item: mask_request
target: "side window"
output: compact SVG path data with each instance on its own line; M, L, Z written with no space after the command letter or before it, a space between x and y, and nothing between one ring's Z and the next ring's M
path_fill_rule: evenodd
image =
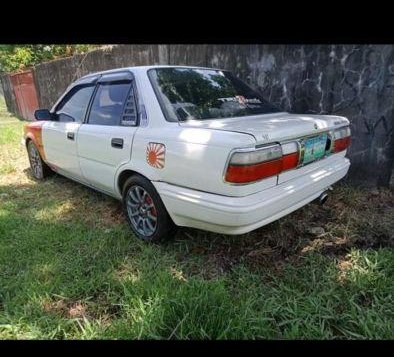
M104 83L100 84L97 91L94 99L92 105L89 116L88 124L105 125L110 125L115 126L124 121L124 117L126 114L130 94L133 95L131 89L130 91L131 83L129 82L114 82L110 83Z
M94 90L94 85L77 88L72 92L65 99L56 109L56 113L58 118L58 121L63 122L68 122L72 121L80 123L84 120L84 118L89 102Z

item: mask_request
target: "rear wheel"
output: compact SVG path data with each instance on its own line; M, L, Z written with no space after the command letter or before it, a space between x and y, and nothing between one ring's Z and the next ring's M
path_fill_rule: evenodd
M46 165L44 161L43 161L37 148L33 141L29 141L27 147L31 170L32 174L36 179L41 180L48 176L51 172L51 170L48 165Z
M139 175L136 175L129 178L124 185L123 194L123 201L124 211L128 222L135 235L141 240L154 242L170 238L176 232L176 227L169 215L159 195L150 181Z

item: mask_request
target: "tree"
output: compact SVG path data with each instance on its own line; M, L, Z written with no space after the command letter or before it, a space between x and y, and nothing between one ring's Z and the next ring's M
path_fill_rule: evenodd
M49 45L39 44L37 45L0 45L0 72L12 72L21 70L39 63L61 57L65 57L80 53L84 53L98 47L97 45Z

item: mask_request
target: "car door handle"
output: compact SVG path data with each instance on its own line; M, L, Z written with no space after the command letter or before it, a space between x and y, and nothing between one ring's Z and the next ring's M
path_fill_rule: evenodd
M122 149L123 147L123 139L119 138L112 138L111 141L111 145L112 147Z
M73 132L67 132L67 139L72 140L76 139L75 138L75 133Z

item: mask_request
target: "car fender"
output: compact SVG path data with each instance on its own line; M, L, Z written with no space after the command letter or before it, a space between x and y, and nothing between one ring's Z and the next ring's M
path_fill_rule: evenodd
M43 160L46 161L46 157L44 149L44 145L42 136L42 132L45 122L46 121L35 121L37 122L32 122L24 125L24 141L26 146L28 140L31 139L37 148Z

